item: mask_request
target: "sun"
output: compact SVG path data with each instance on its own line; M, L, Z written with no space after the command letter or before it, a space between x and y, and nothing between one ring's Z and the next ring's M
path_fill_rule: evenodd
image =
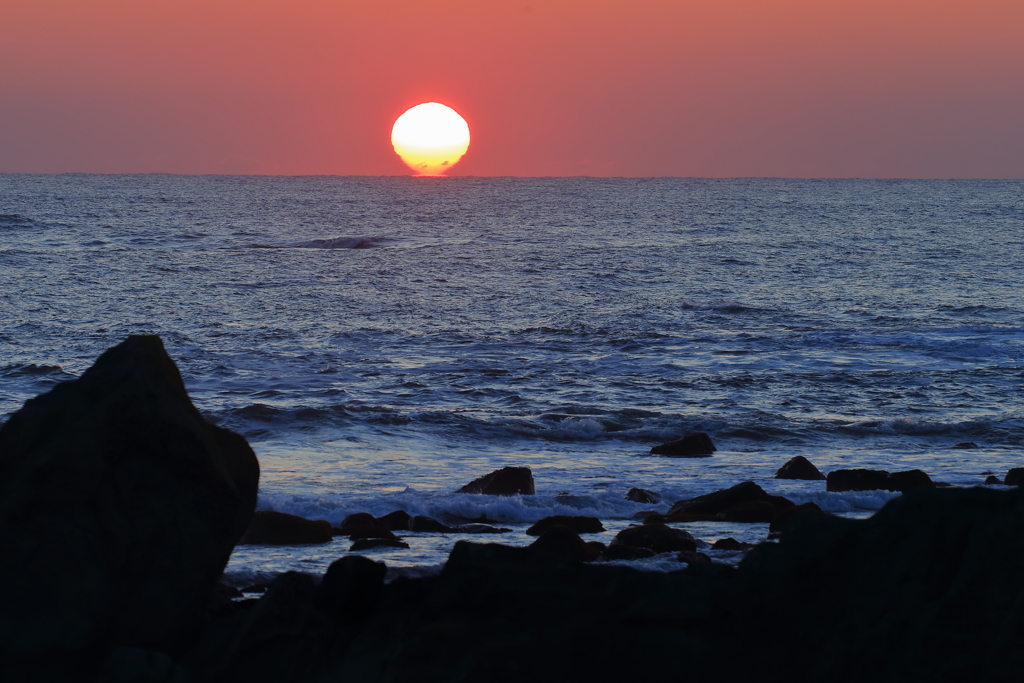
M394 123L391 139L395 151L405 163L420 176L440 176L458 162L468 149L470 141L469 127L465 119L450 107L434 102L418 104L404 112Z

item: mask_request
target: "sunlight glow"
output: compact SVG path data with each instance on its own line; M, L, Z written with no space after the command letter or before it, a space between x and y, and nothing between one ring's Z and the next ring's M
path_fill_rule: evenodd
M469 127L465 120L451 108L438 103L431 102L418 105L406 111L394 123L391 139L395 151L408 166L420 176L440 176L458 162L468 149L470 141Z

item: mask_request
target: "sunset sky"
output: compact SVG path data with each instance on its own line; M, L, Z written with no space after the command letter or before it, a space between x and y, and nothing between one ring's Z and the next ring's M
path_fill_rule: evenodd
M473 133L470 151L449 175L516 176L709 176L1024 178L1024 0L1006 0L436 0L0 0L0 172L123 172L396 175L411 173L391 149L391 125L409 106L435 100L464 115Z

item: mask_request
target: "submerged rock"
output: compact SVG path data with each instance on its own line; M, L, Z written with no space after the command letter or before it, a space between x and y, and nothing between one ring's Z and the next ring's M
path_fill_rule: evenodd
M235 544L249 524L256 502L260 465L243 437L206 422L190 401L178 370L156 336L134 336L105 352L83 375L25 403L0 429L0 546L9 560L0 564L0 585L16 588L5 595L0 622L0 675L7 680L23 679L27 671L40 680L80 676L107 660L112 667L129 666L132 652L153 653L152 662L180 651L197 635L205 610Z
M332 526L325 520L310 520L290 514L274 511L256 511L249 525L238 544L267 545L287 545L328 543L333 539Z
M606 530L597 518L585 516L570 516L556 515L543 518L526 530L527 535L541 536L546 530L555 526L565 526L577 534L590 533L599 533Z
M424 516L415 516L410 519L408 527L410 531L417 532L436 532L445 533L455 531L455 529L432 518Z
M712 455L717 449L707 433L693 433L685 436L677 441L665 443L654 447L649 452L653 455L661 455L681 457L703 457Z
M505 467L477 479L457 490L456 493L470 493L507 496L516 495L535 495L535 489L534 482L531 470L525 467Z
M748 481L726 489L689 499L678 501L672 505L665 519L670 522L699 521L728 521L752 523L757 522L770 522L781 512L795 505L784 497L770 495L754 482Z
M661 494L656 493L648 490L633 487L629 490L625 496L627 500L643 504L655 504L661 502L662 498Z
M350 552L358 552L382 547L389 548L399 548L406 549L410 547L407 543L394 538L390 539L386 538L360 538L354 542L350 548Z
M807 480L825 480L826 478L808 459L803 456L795 456L782 466L775 474L775 478L784 479Z

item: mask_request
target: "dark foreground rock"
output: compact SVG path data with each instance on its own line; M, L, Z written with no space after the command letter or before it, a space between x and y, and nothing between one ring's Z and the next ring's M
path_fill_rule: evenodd
M471 493L508 496L520 494L525 495L535 495L535 489L534 482L531 470L525 467L505 467L477 479L457 490L457 493Z
M884 490L900 492L923 488L934 488L935 484L925 472L919 470L891 473L881 470L859 469L842 469L830 472L826 479L826 490L836 492L845 491Z
M711 456L717 449L707 433L696 433L687 435L676 441L663 444L653 447L650 452L653 455L662 455L680 457L700 457Z
M526 530L527 535L541 536L545 531L554 526L565 526L577 534L590 533L599 533L606 530L598 518L585 516L570 516L556 515L543 518Z
M1008 486L1020 486L1024 481L1024 468L1011 468L1005 476L1003 483Z
M645 548L657 553L680 551L691 551L696 550L696 542L692 535L684 530L671 527L664 524L644 524L644 525L628 527L617 534L611 542L611 546L620 545L636 548Z
M776 473L775 477L781 479L810 480L825 480L826 478L808 459L803 456L795 456L783 465Z
M332 526L325 520L310 520L290 514L273 511L257 511L253 515L249 525L237 544L272 545L316 544L328 543L333 539Z
M770 495L754 482L747 481L729 488L690 499L678 501L672 505L663 521L670 522L711 521L725 521L755 523L760 522L772 522L778 514L795 505L784 497Z
M174 659L191 646L233 547L248 526L256 501L260 466L243 437L207 423L191 403L177 369L158 337L132 337L104 353L78 380L57 385L50 392L30 400L0 429L0 543L5 559L0 565L0 585L7 588L0 611L0 680L63 680L142 659L173 671Z

